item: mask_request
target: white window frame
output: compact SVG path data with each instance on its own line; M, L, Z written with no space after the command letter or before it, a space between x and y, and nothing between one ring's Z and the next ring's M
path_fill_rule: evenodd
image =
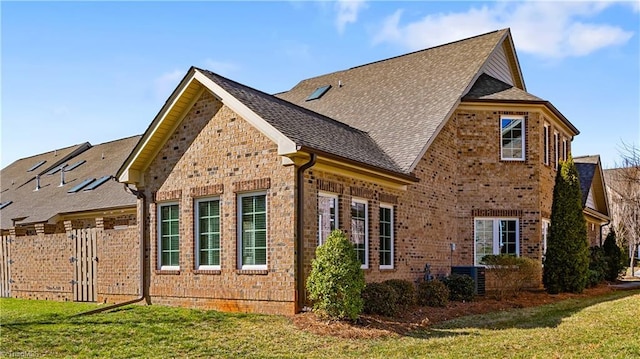
M515 254L518 258L520 255L520 228L519 218L511 217L474 217L474 235L473 239L474 247L474 264L477 266L483 266L479 262L477 258L476 238L477 226L477 221L484 220L492 220L492 228L493 238L492 243L493 255L501 255L500 240L500 221L515 221L516 235L516 243Z
M550 165L550 139L551 141L550 134L550 125L545 123L543 129L543 147L544 157L543 161L546 166Z
M167 202L163 203L157 203L157 231L156 235L157 239L157 268L160 270L179 270L181 265L163 265L162 262L162 208L170 206L178 206L178 247L180 247L180 227L181 223L180 218L180 206L179 202ZM178 248L178 264L180 261L180 248Z
M390 250L391 264L387 265L382 265L380 260L379 269L393 269L395 260L395 250L394 246L395 238L394 206L392 204L380 203L380 209L390 209L390 229L391 227L390 236ZM380 228L382 223L381 218L379 218L379 224ZM381 247L380 245L379 251L381 251Z
M565 162L568 158L568 152L567 139L563 137L562 143L563 155L563 159Z
M546 254L549 232L551 224L550 220L543 217L542 222L542 247L543 256Z
M557 170L559 167L559 162L560 156L559 158L560 146L560 140L559 133L556 131L554 131L554 148L555 162L555 166Z
M200 198L195 200L194 211L195 233L195 250L194 248L195 256L195 265L196 269L203 270L221 270L222 254L222 202L220 197L208 197L206 198ZM200 265L200 242L201 238L200 227L200 203L207 202L211 202L213 201L218 201L219 217L219 239L220 243L219 254L219 265Z
M500 154L501 160L508 161L526 161L526 143L525 145L526 137L526 121L524 116L501 115L499 120L500 142ZM505 157L503 150L503 139L502 124L503 120L521 120L521 127L522 131L521 136L521 157Z
M334 200L335 215L334 222L334 229L339 229L339 198L337 194L330 193L326 192L318 192L318 201L321 197L328 198ZM319 204L318 207L318 237L317 235L318 243L317 241L318 246L324 244L324 239L331 233L326 233L326 237L324 232L322 234L322 219Z
M364 208L365 216L364 215L365 222L364 235L365 233L364 254L364 264L360 264L362 269L369 269L369 216L368 214L369 208L367 199L353 198L352 197L351 204L352 205L357 203L364 204ZM351 228L351 236L354 233L353 228ZM351 218L351 205L349 211ZM355 245L352 238L351 239L352 243Z
M238 193L236 201L237 209L237 258L238 268L242 270L265 270L268 268L269 236L269 223L268 208L269 202L266 190L256 192ZM265 264L253 265L245 265L243 262L243 255L242 250L243 246L242 235L242 206L241 202L244 197L253 197L256 196L265 196L265 221L266 231L265 235L266 239L266 251Z

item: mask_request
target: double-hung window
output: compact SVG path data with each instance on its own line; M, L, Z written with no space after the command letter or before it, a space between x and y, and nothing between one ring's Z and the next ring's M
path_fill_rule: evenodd
M195 212L196 220L196 268L201 269L207 269L220 270L220 265L221 244L220 239L221 229L220 202L219 198L209 198L196 200Z
M320 193L318 196L318 245L322 245L332 231L338 228L338 196L332 194Z
M158 204L158 267L162 270L179 270L179 257L180 251L179 246L180 242L179 233L179 207L178 203Z
M500 120L501 128L501 160L525 160L525 120L523 116L501 116Z
M563 138L562 143L563 156L563 160L566 161L568 158L568 148L567 139L565 138Z
M542 219L542 246L543 255L547 254L546 253L547 247L547 242L549 234L550 224L550 220L546 219Z
M351 206L351 240L355 247L357 256L360 261L362 269L368 268L369 256L369 238L368 229L369 225L368 220L368 205L366 200L352 199Z
M474 227L475 257L475 264L478 265L486 255L493 255L506 254L519 256L519 220L510 218L476 218Z
M549 165L550 163L550 128L548 124L545 124L543 128L543 157L544 155L543 161L545 165Z
M264 191L259 193L255 193L239 194L238 199L238 262L241 269L267 269L267 197Z
M380 269L393 269L394 265L394 230L393 207L392 205L380 204L379 219L379 237L380 243L379 245Z
M554 132L554 145L555 165L557 170L559 167L559 163L560 155L559 157L560 147L560 139L559 134L558 132Z

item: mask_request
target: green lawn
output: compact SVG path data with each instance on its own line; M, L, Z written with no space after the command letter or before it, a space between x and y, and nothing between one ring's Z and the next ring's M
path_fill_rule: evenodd
M69 316L96 307L90 304L0 299L0 357L109 357L118 358L185 357L246 358L290 357L311 358L317 357L398 358L414 357L445 358L505 358L509 357L536 358L640 358L640 291L610 293L599 297L565 301L545 306L460 318L402 336L374 339L344 339L320 336L297 330L286 317L261 315L233 314L156 306L132 306L121 308L113 312L81 317Z

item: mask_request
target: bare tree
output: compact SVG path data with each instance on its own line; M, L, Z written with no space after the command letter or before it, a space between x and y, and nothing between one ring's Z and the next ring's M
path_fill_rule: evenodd
M640 148L632 144L628 144L623 142L620 148L620 153L622 160L622 164L615 169L607 170L607 187L609 187L609 194L613 218L613 224L618 234L618 237L628 244L630 260L629 264L633 273L635 273L635 260L640 244Z

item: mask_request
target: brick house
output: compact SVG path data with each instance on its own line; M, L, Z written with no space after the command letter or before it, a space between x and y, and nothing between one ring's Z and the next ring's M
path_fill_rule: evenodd
M582 193L582 199L583 211L587 225L587 234L590 246L602 246L606 235L603 231L603 227L609 224L611 220L609 205L605 183L605 178L599 155L585 156L575 157L574 160L579 177Z
M0 171L0 181L2 188L0 192L0 296L33 299L111 302L133 299L140 296L140 244L138 240L136 197L113 179L113 175L141 137L135 136L96 145L84 143L17 160Z
M270 95L199 68L190 68L116 174L119 181L137 187L141 230L147 254L147 294L152 302L226 310L292 314L306 305L304 285L315 250L333 228L343 229L354 243L368 282L400 277L412 281L422 278L427 263L435 274L447 275L452 265L477 265L485 254L507 253L541 259L550 216L552 195L557 163L569 156L572 138L580 132L549 102L527 92L510 33L507 29L304 80L286 92Z

